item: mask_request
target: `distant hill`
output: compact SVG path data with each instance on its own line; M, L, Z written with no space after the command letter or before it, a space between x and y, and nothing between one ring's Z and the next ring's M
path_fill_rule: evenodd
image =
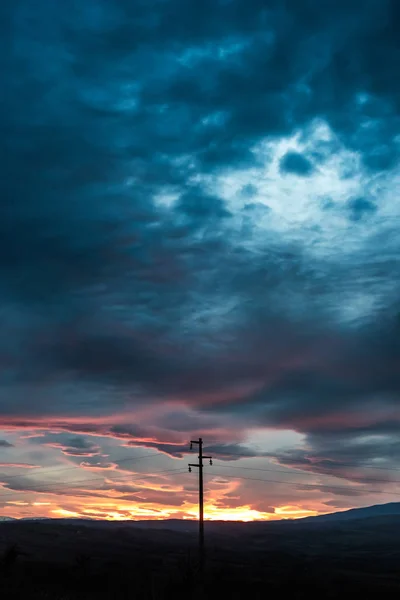
M339 522L360 519L366 519L374 517L391 516L400 516L400 502L393 502L395 503L390 503L361 508L356 508L345 511L337 512L324 515L303 518L297 521L301 523L320 523Z
M365 519L375 519L379 517L400 517L400 502L389 503L354 509L298 519L288 519L268 521L256 521L245 523L238 521L208 521L207 526L208 530L217 531L225 531L231 529L249 530L280 527L290 528L293 524L294 526L330 523L340 523L346 521ZM196 532L198 527L198 520L181 520L177 519L157 520L142 520L112 521L82 518L50 519L42 517L28 517L17 519L5 516L0 516L0 522L16 521L21 522L38 521L64 525L73 525L84 526L93 528L110 527L114 529L119 529L124 527L151 530L168 530L183 533L189 533Z
M339 522L351 520L393 516L400 516L400 502L397 502L360 508L356 508L324 515L314 516L298 519L287 519L268 521L255 521L246 523L231 521L211 521L207 523L207 529L219 530L221 527L226 528L234 527L238 525L243 526L247 529L259 525L263 527L268 526L278 527L282 525L286 527L296 523L298 524ZM128 521L120 522L121 524L133 526L137 528L156 529L168 529L176 531L187 532L196 531L198 526L197 520L185 520L171 519L169 520L150 520Z

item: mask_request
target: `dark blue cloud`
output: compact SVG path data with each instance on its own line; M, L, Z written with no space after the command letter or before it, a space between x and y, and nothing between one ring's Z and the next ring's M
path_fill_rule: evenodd
M178 396L198 409L218 413L213 398L220 393L232 417L253 426L258 422L314 434L315 419L330 418L338 407L352 415L372 393L398 410L399 381L396 372L400 352L392 319L399 292L393 258L399 247L387 249L378 239L346 256L345 264L334 254L317 256L305 236L257 230L260 220L277 216L260 201L261 182L239 185L238 196L250 200L244 208L228 205L215 182L219 174L263 165L256 144L288 137L321 119L335 134L336 143L321 142L312 158L322 169L339 144L358 153L368 175L383 177L398 161L400 90L397 74L400 66L399 4L394 0L273 2L208 0L203 2L103 0L97 2L72 0L58 3L3 0L1 37L6 48L0 57L4 91L0 109L3 152L0 198L0 302L5 324L1 345L0 417L111 414L136 405ZM364 323L344 324L337 316L357 282L360 304L374 296L384 299L368 313L369 334ZM375 201L358 195L345 204L344 214L363 226L376 209ZM312 178L312 166L306 156L289 151L281 162L281 170ZM257 382L260 390L229 402L228 392ZM347 365L356 375L338 376ZM377 263L366 261L374 252L379 249ZM363 431L373 432L373 424L363 424ZM376 419L376 430L383 426L382 416ZM391 290L380 296L376 288Z
M313 165L306 157L299 153L295 152L287 152L280 162L280 168L281 172L285 173L289 173L305 177L311 175L313 171Z
M369 215L374 214L377 210L377 206L368 199L361 197L351 199L348 203L348 207L350 212L350 218L354 221L358 221Z

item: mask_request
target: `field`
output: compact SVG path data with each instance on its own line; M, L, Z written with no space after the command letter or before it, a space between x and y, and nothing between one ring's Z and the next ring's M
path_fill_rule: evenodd
M0 589L1 598L58 599L155 599L234 598L257 599L282 596L290 598L347 598L359 593L361 598L398 598L400 594L400 516L386 516L344 522L206 523L207 559L204 577L199 577L197 557L197 524L193 522L112 523L91 521L15 521L0 523L0 552L1 560Z

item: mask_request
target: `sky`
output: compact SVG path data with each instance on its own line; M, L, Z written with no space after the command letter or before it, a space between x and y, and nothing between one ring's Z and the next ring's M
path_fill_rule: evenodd
M0 10L2 95L0 106L2 161L0 204L0 514L16 517L196 518L197 474L186 467L197 458L189 449L189 440L203 437L205 450L215 461L205 467L206 517L212 519L265 519L292 518L400 500L400 79L400 3L396 0L177 0L2 0Z

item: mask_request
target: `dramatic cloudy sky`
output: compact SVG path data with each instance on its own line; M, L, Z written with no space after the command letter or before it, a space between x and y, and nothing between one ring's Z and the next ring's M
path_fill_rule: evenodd
M113 518L195 516L197 474L187 474L188 440L201 435L215 459L206 476L207 515L214 518L272 518L301 515L400 500L400 158L400 2L389 0L2 0L0 10L2 96L0 106L2 157L0 213L0 513L10 516L96 516Z

